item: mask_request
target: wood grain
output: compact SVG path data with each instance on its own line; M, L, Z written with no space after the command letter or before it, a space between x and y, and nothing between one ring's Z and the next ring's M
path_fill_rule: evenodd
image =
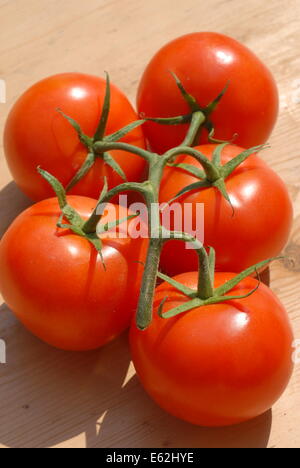
M229 34L251 47L271 68L278 82L281 98L281 114L271 141L272 149L264 153L265 159L282 175L290 190L295 205L295 225L286 253L290 258L272 266L271 285L285 305L293 322L296 337L300 340L300 178L299 135L300 113L300 4L298 0L279 1L211 0L208 7L207 3L193 0L153 0L149 1L127 0L63 0L0 0L0 78L5 80L7 85L7 104L0 104L0 127L1 133L7 113L19 94L36 81L50 74L65 71L79 71L100 75L109 70L113 81L134 100L137 84L143 69L155 51L166 42L184 33L201 30L212 30ZM227 429L209 429L197 428L176 420L162 412L144 393L137 381L130 361L126 335L98 352L83 354L64 353L48 347L27 333L3 303L0 309L0 337L6 340L8 363L0 366L0 447L220 447L283 447L295 448L300 446L300 365L296 366L294 377L286 393L270 413L240 426ZM1 146L0 165L0 235L4 232L15 216L30 203L11 181Z

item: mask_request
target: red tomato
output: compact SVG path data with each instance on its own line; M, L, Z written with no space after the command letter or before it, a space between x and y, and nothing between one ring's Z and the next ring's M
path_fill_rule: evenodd
M200 105L204 107L214 100L229 81L229 88L211 117L216 130L215 137L229 142L234 134L238 134L236 143L247 148L266 142L275 124L278 112L278 92L273 78L270 72L262 62L246 47L230 37L216 33L203 32L183 36L167 44L156 54L147 67L141 80L138 92L137 103L140 114L149 117L170 117L188 114L190 110L180 93L170 71L174 72L182 82L187 91L195 97ZM179 145L184 139L187 129L187 125L164 126L149 122L144 127L146 137L153 149L158 153L162 153L171 148ZM207 143L207 132L202 137L202 143Z
M60 213L57 200L53 198L41 202L31 207L18 217L4 236L0 244L0 289L5 301L21 322L35 335L50 345L67 350L88 350L97 348L107 343L121 333L129 326L132 315L137 305L143 268L139 262L145 259L147 245L143 239L133 240L130 236L132 220L126 228L126 222L118 228L125 238L111 238L109 232L101 236L103 243L103 256L106 267L106 272L99 256L89 241L66 230L57 229L56 226ZM88 218L95 207L96 201L85 197L70 196L68 200L84 219ZM128 211L124 208L116 206L116 216L112 209L102 218L104 223L128 216Z
M183 220L185 215L185 204L192 204L192 210L191 215L194 220L197 215L197 205L203 202L205 213L204 229L205 239L205 245L214 247L217 254L217 270L222 271L240 272L257 263L280 254L286 243L292 226L293 216L292 204L287 190L281 178L261 159L257 155L253 154L232 173L225 181L226 187L234 209L234 216L230 205L215 187L192 191L175 201L181 205ZM168 275L173 276L180 273L197 270L198 260L195 250L187 249L181 241L172 241L164 246L161 261L162 268ZM160 202L168 202L183 188L195 182L199 179L179 168L167 168L161 185ZM222 151L222 161L223 165L242 152L244 149L228 144ZM210 159L217 145L203 145L196 148ZM190 155L182 158L179 162L201 167Z
M70 124L57 110L58 107L67 115L79 123L84 133L91 137L94 135L100 119L106 86L105 80L94 76L76 73L66 73L57 75L44 79L33 86L18 100L8 116L4 136L4 148L9 167L17 185L33 200L40 200L51 197L53 193L51 187L37 173L36 169L39 165L56 177L65 186L71 181L87 157L87 150L80 142L76 132ZM98 157L95 165L83 179L69 193L98 198L103 184L104 176L108 178L109 189L123 182L121 177ZM111 105L106 134L111 134L137 119L136 113L126 97L117 87L111 84ZM145 163L142 159L135 155L121 151L113 151L111 154L124 171L129 181L140 181L144 173ZM121 140L139 147L144 147L144 139L141 128L136 128Z
M242 422L262 414L272 407L287 386L293 369L292 356L292 347L293 337L287 314L279 301L269 288L262 284L254 294L247 298L201 307L169 319L163 319L158 316L158 306L164 298L168 298L164 306L165 312L187 301L187 297L164 282L156 291L153 323L144 331L139 331L133 322L130 336L132 356L137 373L145 389L158 405L176 417L200 426L224 426ZM252 278L247 278L228 294L241 295L246 294L257 286L257 281ZM180 282L191 288L197 289L197 273L186 273L175 278ZM231 273L216 273L216 287L233 278Z

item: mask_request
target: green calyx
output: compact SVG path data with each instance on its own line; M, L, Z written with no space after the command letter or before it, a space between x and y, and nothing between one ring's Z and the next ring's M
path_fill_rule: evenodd
M175 73L171 72L173 77L182 96L188 105L191 111L190 113L182 116L163 118L147 118L145 119L163 125L175 125L184 124L192 122L193 115L197 113L202 115L202 123L195 135L191 146L197 146L200 140L201 134L203 128L207 130L209 143L223 143L223 141L215 139L214 136L215 131L213 123L211 119L211 115L214 111L225 94L229 86L229 81L224 88L214 100L205 107L201 106L193 96L187 92L182 83Z
M101 210L102 201L107 192L107 183L105 179L104 187L99 200L95 208L90 217L87 221L83 219L75 209L70 205L68 203L65 189L57 179L49 173L39 167L38 172L52 187L57 197L61 211L61 215L57 224L58 228L70 230L75 234L86 239L96 250L100 256L104 267L105 268L104 260L102 254L103 245L100 236L106 232L118 226L124 222L134 218L138 215L132 215L120 220L117 220L110 223L100 225L101 218L103 214L103 209ZM67 225L63 220L69 221Z
M209 187L215 187L232 207L234 214L234 209L227 191L226 184L226 179L251 155L259 151L269 148L269 145L262 145L256 146L244 151L224 165L221 164L221 157L223 149L230 143L222 143L216 147L211 161L203 154L195 149L183 148L185 154L193 156L202 166L204 170L201 169L191 164L178 164L174 163L168 165L171 167L175 167L181 169L199 179L199 182L196 182L182 189L173 199L169 201L169 204L182 196L194 191Z
M59 109L57 109L60 113L72 126L76 132L80 141L87 148L87 156L84 162L66 188L67 193L88 173L95 163L97 158L101 159L110 167L126 182L126 176L123 170L113 157L109 152L98 152L96 144L102 142L117 142L133 130L144 123L146 120L139 120L128 125L113 134L105 136L106 129L109 116L111 96L110 81L109 75L106 72L106 91L101 115L98 127L93 137L85 135L80 126L75 120L65 114Z
M241 300L250 296L256 292L260 285L260 281L258 281L257 287L245 295L232 295L228 294L242 281L249 276L258 271L273 261L279 259L279 257L269 259L261 262L247 269L229 281L217 288L213 287L214 283L215 269L215 253L214 249L210 249L209 255L203 247L202 252L202 263L200 263L199 275L198 290L191 289L162 273L158 273L158 277L172 286L189 299L188 301L177 307L169 310L167 312L163 312L164 307L169 297L164 298L159 307L158 312L161 318L168 319L200 307L236 300Z

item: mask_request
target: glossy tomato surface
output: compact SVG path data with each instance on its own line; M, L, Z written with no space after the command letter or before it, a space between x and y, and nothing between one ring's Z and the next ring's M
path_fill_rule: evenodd
M292 203L286 187L280 177L257 155L253 154L232 173L225 181L227 190L232 203L233 209L216 188L212 187L193 191L181 197L175 202L180 204L182 215L181 224L186 231L184 222L189 221L189 225L196 226L195 220L201 211L200 204L204 204L204 241L205 245L214 247L217 253L217 270L239 272L263 260L279 255L287 242L292 225L293 217ZM195 251L191 249L186 249L184 243L177 241L170 241L165 245L162 255L161 263L163 270L171 276L185 272L197 270L198 260ZM161 202L166 202L170 200L183 188L197 181L196 177L179 168L167 168L162 182L160 197ZM227 145L222 152L222 161L223 165L242 152L242 148L232 145ZM196 148L210 159L216 147L215 145L203 145ZM179 162L201 167L191 156L183 156Z
M59 108L67 115L79 123L84 133L90 137L94 136L101 114L105 93L106 82L102 78L78 73L67 73L49 77L35 84L19 98L9 114L6 124L4 135L4 145L7 161L15 182L30 198L36 201L52 197L53 193L50 187L39 175L36 170L39 165L56 177L65 186L70 182L85 160L87 155L87 150L80 142L76 132L70 124L57 110ZM103 186L104 177L106 177L110 188L123 182L122 178L98 157L94 166L84 178L71 190L70 194L82 195L94 198L98 198ZM136 113L126 97L117 87L111 84L111 105L106 134L111 134L137 119ZM140 181L144 174L145 164L142 159L135 155L121 151L113 151L111 154L124 171L129 181ZM137 128L124 137L123 141L139 147L144 147L144 139L141 128Z
M103 245L103 257L106 267L106 271L95 249L87 240L68 231L55 228L61 212L55 199L48 199L33 206L18 217L4 236L0 244L0 289L5 301L20 321L35 335L50 345L67 350L88 350L98 348L113 339L127 328L137 305L143 268L139 262L145 259L147 245L143 239L132 240L130 236L131 224L121 224L117 231L122 233L123 238L118 237L110 231L102 235ZM88 218L95 206L96 201L85 197L69 196L69 202L80 214L83 218ZM128 210L114 205L103 218L104 223L128 216Z
M278 91L274 80L270 72L262 62L245 46L233 39L219 33L201 32L186 35L178 38L169 43L156 53L148 65L141 79L137 98L138 112L148 117L169 117L188 114L190 110L180 93L170 71L176 74L188 92L196 98L200 106L205 107L218 96L228 83L228 90L216 109L210 117L215 127L215 137L229 142L236 133L236 143L247 148L266 142L269 137L277 118L278 110ZM180 144L184 139L187 129L186 125L167 126L149 122L144 127L146 137L154 150L160 153ZM202 143L207 143L207 132L203 134Z
M187 302L187 298L164 282L156 291L153 323L144 331L137 330L136 323L132 323L130 338L133 361L142 385L159 406L176 417L197 425L206 426L223 426L235 424L254 418L270 409L286 388L293 370L292 353L293 336L287 315L281 303L267 286L261 284L256 292L248 298L202 307L169 319L163 319L158 316L158 308L162 300L167 297L163 312ZM248 278L228 294L240 295L247 294L257 286L257 280ZM197 289L197 273L186 273L175 278L189 287ZM231 273L216 273L216 287L233 278Z

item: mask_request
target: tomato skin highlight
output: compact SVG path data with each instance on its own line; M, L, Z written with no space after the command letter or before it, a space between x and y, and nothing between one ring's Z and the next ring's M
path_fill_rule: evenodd
M188 114L190 110L180 93L170 71L176 74L188 92L194 96L200 105L204 107L214 100L229 82L228 89L218 106L210 117L215 127L215 138L230 142L237 133L236 143L247 148L264 143L268 140L277 119L279 103L278 93L275 81L267 67L246 47L237 41L222 34L210 32L199 32L180 37L167 44L156 53L146 68L140 82L137 98L137 107L141 116L154 117L171 117ZM153 150L159 153L163 153L173 147L180 145L186 136L187 125L163 126L149 121L144 127L145 135ZM205 130L201 143L207 143L207 134Z
M204 227L205 245L214 247L217 254L217 271L225 271L240 272L261 261L279 255L287 243L293 221L293 207L288 191L280 177L257 155L253 154L232 173L225 181L226 187L234 208L234 216L231 207L217 189L212 187L192 192L179 198L175 203L181 203L183 220L185 211L184 204L192 204L192 218L196 217L198 203L203 203L205 212ZM185 272L197 270L198 260L197 255L194 250L186 249L184 243L177 241L170 241L163 249L161 260L161 267L170 277ZM183 188L197 181L196 177L178 168L166 168L160 191L160 203L168 202ZM243 148L228 144L222 151L222 164L225 164L242 152ZM211 160L216 145L202 145L196 148ZM182 156L179 162L201 167L191 156Z
M39 166L51 173L65 186L71 181L87 157L87 150L80 142L76 132L65 118L58 112L58 108L79 123L84 133L89 136L93 136L98 125L104 100L106 83L104 79L94 76L77 73L66 73L49 77L37 83L27 90L17 101L11 110L6 123L4 134L4 148L7 161L14 180L23 192L33 200L38 201L52 197L53 193L49 184L40 177L36 170ZM98 157L95 164L88 173L69 193L98 199L105 177L107 177L109 188L115 187L124 181L121 177ZM137 119L137 115L127 98L117 87L111 84L111 105L106 134L111 134ZM129 181L139 181L144 177L145 163L142 159L135 155L121 151L112 151L112 155L124 171ZM144 149L145 145L142 129L136 128L121 140Z
M187 298L168 284L164 283L157 288L154 306L154 316L152 324L144 331L138 330L134 321L131 326L130 337L132 357L138 376L144 388L160 407L174 416L196 425L205 426L225 426L240 423L258 416L269 410L285 390L293 371L292 352L293 335L286 311L271 290L262 284L254 294L246 299L202 307L169 319L163 319L158 316L158 308L163 298L168 297L164 307L164 312L187 301ZM252 278L247 278L228 294L245 294L257 286L257 281ZM176 277L177 281L197 290L197 273L187 273ZM234 275L230 273L216 273L216 287L231 279Z
M2 239L0 245L0 289L5 301L24 326L43 341L57 348L75 351L91 350L101 347L123 332L127 328L136 309L142 276L143 268L138 262L143 262L146 256L147 244L144 238L135 240L129 237L130 223L121 226L117 229L124 233L124 238L110 238L108 233L101 235L103 243L103 256L106 267L105 271L100 258L95 249L87 240L68 231L55 228L60 215L57 199L48 199L33 206L21 214L14 222ZM97 202L85 197L71 196L67 199L85 220L89 217ZM115 205L116 215L111 210L103 219L104 223L128 216L128 210Z

